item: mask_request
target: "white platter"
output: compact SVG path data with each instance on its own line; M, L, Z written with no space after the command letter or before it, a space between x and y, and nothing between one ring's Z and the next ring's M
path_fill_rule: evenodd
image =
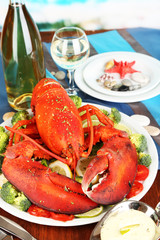
M143 128L135 121L128 116L122 113L121 114L122 118L121 123L126 125L127 126L134 132L140 133L144 135L146 135L145 136L147 140L148 148L147 152L151 155L152 161L152 162L149 168L149 174L148 178L144 181L144 188L142 192L136 196L131 199L138 200L140 200L148 191L151 187L155 179L157 173L158 167L158 155L156 147L152 139L146 130ZM19 210L13 206L5 202L0 198L0 207L4 210L13 215L24 220L35 223L44 225L53 226L76 226L89 224L97 222L104 216L105 212L98 216L93 218L78 218L71 220L73 221L64 222L53 220L53 219L38 217L33 216L25 212L23 212ZM0 125L3 126L9 126L11 125L10 120L7 120ZM101 105L91 104L93 105L99 107L97 108L102 108L108 110L106 111L110 111L110 108L105 107ZM87 103L82 103L85 104Z
M144 54L132 52L113 52L111 53L104 53L93 56L86 60L86 62L81 65L75 72L75 81L77 85L81 90L89 95L94 97L98 99L114 102L126 103L142 101L156 96L160 93L160 75L158 75L160 72L160 62L154 58ZM118 59L130 61L136 60L140 64L140 68L151 78L150 83L143 87L139 89L133 91L121 92L111 91L105 90L105 93L103 87L99 86L96 82L97 75L96 74L100 75L99 71L102 71L103 66L104 62L104 59L108 60L112 57L119 61ZM144 62L144 65L141 63ZM92 73L91 71L92 68Z

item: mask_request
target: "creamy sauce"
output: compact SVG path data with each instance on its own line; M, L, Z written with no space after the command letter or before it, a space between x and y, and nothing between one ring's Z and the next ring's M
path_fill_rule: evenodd
M131 209L131 210L126 211L118 213L113 213L109 218L105 220L104 224L101 230L101 240L142 240L140 239L149 240L155 240L159 235L160 237L160 232L158 233L159 230L156 226L156 225L152 219L144 213L136 210Z

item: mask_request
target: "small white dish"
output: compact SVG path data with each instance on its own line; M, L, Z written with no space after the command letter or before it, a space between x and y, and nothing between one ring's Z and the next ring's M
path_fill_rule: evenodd
M86 93L91 96L101 100L109 101L113 102L126 103L137 102L152 98L160 94L160 82L154 87L153 87L151 91L147 91L141 94L137 94L132 96L130 95L127 96L123 95L119 96L111 95L108 94L109 91L107 91L107 94L102 93L95 90L88 86L88 85L85 81L83 76L83 72L85 68L87 65L88 64L99 57L99 55L100 55L100 59L102 54L100 54L91 57L84 63L78 68L76 69L75 74L75 82L80 89L85 93ZM137 53L135 54L138 54L143 55L150 58L149 56L143 54ZM159 61L153 58L157 62L159 63ZM105 52L104 55L106 54Z
M118 214L124 212L122 211L136 210L144 213L148 216L154 221L157 226L159 226L160 222L160 213L159 202L157 205L157 211L145 203L138 201L133 200L129 200L117 204L108 210L104 216L95 227L92 232L90 238L90 240L101 240L100 234L101 232L101 228L103 227L104 223L111 215L115 213ZM157 238L157 240L159 240L160 238Z
M146 92L151 91L154 87L160 83L160 62L154 58L147 55L142 54L133 52L107 52L109 53L99 54L98 53L97 57L86 65L83 70L83 74L84 80L88 86L94 90L104 94L115 96L133 96L145 93ZM124 61L131 62L135 61L135 63L132 68L148 77L149 79L149 83L135 90L131 91L121 91L123 92L117 91L107 90L96 81L98 79L105 73L104 71L106 63L113 59L117 61L117 62ZM122 82L118 73L113 73L115 74L109 74L112 76L116 79L118 83ZM133 81L132 78L132 74L126 74L125 79L130 79L133 85L137 85L137 82Z

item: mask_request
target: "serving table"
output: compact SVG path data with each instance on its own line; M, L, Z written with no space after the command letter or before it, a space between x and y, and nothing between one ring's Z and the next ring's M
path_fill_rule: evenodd
M42 225L37 224L28 222L19 218L13 216L2 209L0 209L0 214L18 223L34 236L38 240L79 240L88 240L93 229L96 223L82 226L66 227L46 226L45 223ZM123 29L115 31L120 35L121 39L122 38L137 52L148 54L160 60L160 47L155 50L155 45L158 44L158 36L160 36L160 30L150 29L143 29L139 28L137 29ZM152 186L145 196L140 200L146 203L155 208L156 204L160 201L160 171L159 169L156 178ZM54 63L50 55L49 51L49 45L53 36L54 32L41 32L41 35L44 48L45 63L48 71L57 71L58 69ZM151 125L155 126L160 128L158 121L152 116L145 105L141 102L135 102L127 104L127 109L129 109L135 113L147 115L151 121ZM99 46L94 45L94 41L99 37L99 38L103 37L105 33L114 31L101 30L99 31L86 31L90 41L91 45L91 56L97 53L101 53ZM2 121L2 117L5 112L9 111L13 111L8 105L6 98L6 94L4 88L2 67L0 67L0 81L3 86L3 94L1 89L0 92L0 124ZM90 100L94 103L102 104L111 107L116 106L111 103L95 99L91 97L84 93L81 93L83 100ZM160 145L160 135L154 138L154 139L159 150ZM124 109L125 104L119 104L119 109L126 113ZM150 39L154 39L154 43L151 47ZM15 240L19 238L14 237ZM156 100L159 101L159 98ZM160 101L159 104L160 107Z

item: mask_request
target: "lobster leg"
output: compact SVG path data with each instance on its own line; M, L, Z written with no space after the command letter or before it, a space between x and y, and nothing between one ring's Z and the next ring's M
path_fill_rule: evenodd
M93 159L87 168L83 178L82 187L83 190L87 195L90 198L94 201L100 204L113 204L118 202L122 200L127 194L130 190L135 178L137 166L137 154L135 148L130 141L129 138L125 137L114 136L104 143L103 147L97 152L97 156ZM92 181L98 173L99 176L99 181L97 184L90 188Z
M18 130L17 129L20 127L25 125L29 126L29 129L19 129L19 131L25 134L38 134L38 131L35 124L35 118L33 117L32 119L28 120L23 120L19 121L14 125L12 129ZM13 130L10 134L10 137L9 146L12 146L13 142L14 133ZM16 144L19 140L20 142L20 136L22 136L17 133L15 137L15 142Z
M101 123L102 123L107 126L112 128L114 124L105 114L96 107L88 104L84 106L83 106L78 109L79 111L79 113L85 112L81 117L82 120L87 119L88 127L87 126L88 138L87 136L88 142L85 141L85 145L84 149L88 149L88 151L86 152L82 152L81 156L84 157L88 157L91 152L94 142L95 142L93 132L93 126L91 118L91 115L96 115Z
M92 105L88 104L84 106L83 106L78 109L80 113L81 112L86 110L86 108L89 109L90 113L90 115L96 115L98 117L99 121L105 125L112 126L114 125L113 121L108 117L100 110L96 107ZM84 116L82 114L82 119L83 121L85 117L85 113Z
M57 159L63 162L63 163L67 163L67 160L66 159L59 156L46 149L37 142L29 137L18 130L16 130L7 126L5 126L6 129L10 131L20 135L24 137L24 139L28 140L31 144L32 143L33 146L36 146L36 149L40 149L41 150L50 156L52 156L52 157ZM19 150L18 151L19 147L17 149L17 144L13 147L15 147L14 152L15 150L18 154ZM24 150L22 149L21 149L22 151ZM25 155L25 150L24 153Z
M93 145L97 144L96 143L101 141L104 142L108 141L109 139L115 136L126 137L128 137L128 134L124 131L123 131L116 129L109 125L103 126L99 124L98 126L94 126L93 129ZM90 143L90 136L88 135L85 139L85 146L87 149ZM86 131L85 132L86 134Z

